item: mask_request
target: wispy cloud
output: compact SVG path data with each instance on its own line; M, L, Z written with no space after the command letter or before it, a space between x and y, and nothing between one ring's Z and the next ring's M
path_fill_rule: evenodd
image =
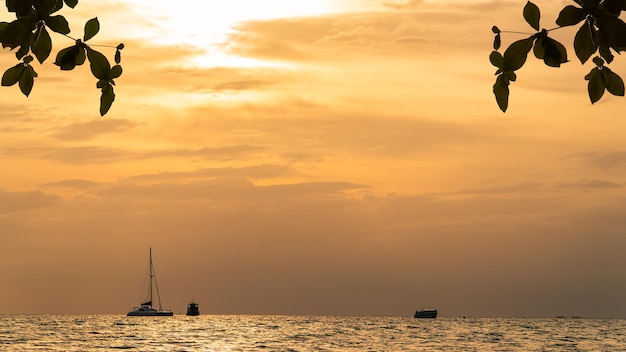
M61 201L60 197L54 195L46 194L40 191L11 192L13 191L0 190L0 215L29 210L37 209L45 207L49 207L57 204Z

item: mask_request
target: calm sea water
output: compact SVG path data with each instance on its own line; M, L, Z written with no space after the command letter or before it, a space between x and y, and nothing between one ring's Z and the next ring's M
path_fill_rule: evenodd
M109 350L154 351L447 351L626 351L626 320L610 319L545 319L461 318L438 318L434 320L420 320L407 317L346 317L294 316L235 316L207 315L196 317L179 316L154 318L98 315L0 315L0 351L92 351Z

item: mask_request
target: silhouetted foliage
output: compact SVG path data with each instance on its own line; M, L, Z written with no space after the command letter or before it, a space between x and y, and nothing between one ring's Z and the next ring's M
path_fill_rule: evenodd
M558 27L550 29L540 29L540 9L529 0L523 10L523 16L526 21L536 32L529 37L514 42L505 50L503 56L499 51L502 42L501 33L524 34L518 32L502 31L497 27L493 25L492 30L495 35L493 46L494 50L490 55L490 62L497 67L496 76L496 81L493 87L493 92L500 109L505 112L508 106L510 82L515 81L517 77L515 72L523 66L531 49L535 57L544 61L547 66L558 67L568 61L566 48L559 42L549 37L549 32L568 26L581 24L574 38L573 44L575 53L582 65L592 56L597 53L592 61L596 66L584 77L588 82L588 93L592 104L598 101L603 95L605 91L617 96L624 96L624 83L621 77L608 68L605 64L610 64L614 58L612 51L619 53L626 50L626 23L620 19L621 11L626 11L626 0L573 0L576 5L567 5L561 10L556 22Z
M66 5L72 9L77 5L78 0L6 0L7 12L15 14L15 19L11 22L0 22L0 42L3 48L17 49L15 55L19 63L4 72L1 82L2 86L10 86L18 83L20 89L23 94L28 96L33 88L34 80L38 75L31 64L35 58L42 65L50 55L52 50L52 41L49 30L62 35L74 41L73 45L59 51L54 62L62 70L71 70L89 60L91 72L98 81L96 86L101 90L100 115L104 116L109 110L115 98L113 87L115 84L114 80L122 74L121 59L121 50L125 47L122 43L115 47L114 67L103 54L93 49L94 45L88 46L87 42L99 32L100 26L97 18L90 19L84 26L84 34L82 39L76 39L69 36L70 30L68 21L61 15L55 14Z

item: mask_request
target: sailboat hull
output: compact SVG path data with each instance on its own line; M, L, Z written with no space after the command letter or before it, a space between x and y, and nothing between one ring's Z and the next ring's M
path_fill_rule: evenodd
M173 316L173 312L171 311L164 311L162 310L160 311L153 308L139 308L137 309L132 311L128 313L127 312L127 316Z

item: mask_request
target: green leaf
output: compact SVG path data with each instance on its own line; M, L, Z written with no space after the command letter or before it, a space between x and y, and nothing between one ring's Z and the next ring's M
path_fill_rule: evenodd
M497 77L495 84L493 86L493 92L495 96L498 105L501 111L506 112L508 107L509 91L509 83L503 73Z
M100 108L100 115L103 116L108 112L111 106L115 99L115 95L114 93L113 86L109 84L106 84L102 89Z
M24 64L20 63L6 70L2 77L2 80L1 85L4 86L11 86L15 84L19 81L21 77L25 67Z
M96 78L104 80L109 80L111 75L110 73L111 67L108 60L104 55L99 52L87 47L87 57L89 60L92 73Z
M535 30L539 31L540 13L540 11L538 7L533 3L529 1L528 1L523 10L523 16L529 25L535 29Z
M38 77L32 66L28 65L27 65L24 70L22 76L20 77L19 84L20 89L23 94L28 97L33 87L34 83L34 77Z
M605 90L605 86L598 68L598 67L592 69L590 73L584 77L589 81L588 86L588 92L591 103L593 104L599 100L603 95Z
M77 5L78 1L79 0L64 0L64 3L71 8L73 8Z
M575 35L574 44L575 53L583 65L595 52L596 52L598 48L598 44L595 39L596 37L596 31L594 27L588 19L579 29Z
M503 71L515 71L522 67L526 61L528 53L532 48L535 40L534 36L529 37L529 38L517 41L511 44L507 49L504 54L503 61Z
M625 90L624 83L620 76L611 71L608 67L603 67L603 69L599 70L603 81L607 91L612 94L618 96L624 96Z
M580 8L576 7L572 5L568 5L560 11L557 21L556 19L556 24L562 27L569 26L577 24L582 21L587 17L588 13L584 10Z
M68 22L63 16L59 15L55 16L51 16L44 19L45 24L53 31L65 35L70 33L69 23Z
M85 41L85 42L90 39L98 33L100 28L99 22L97 18L97 17L89 20L85 25L84 33L84 37L83 41Z
M116 65L111 68L111 74L110 78L113 79L120 77L122 73L122 68L120 65Z
M35 40L31 47L32 52L36 57L41 64L49 57L52 49L52 41L50 36L45 26L41 26L35 33Z

